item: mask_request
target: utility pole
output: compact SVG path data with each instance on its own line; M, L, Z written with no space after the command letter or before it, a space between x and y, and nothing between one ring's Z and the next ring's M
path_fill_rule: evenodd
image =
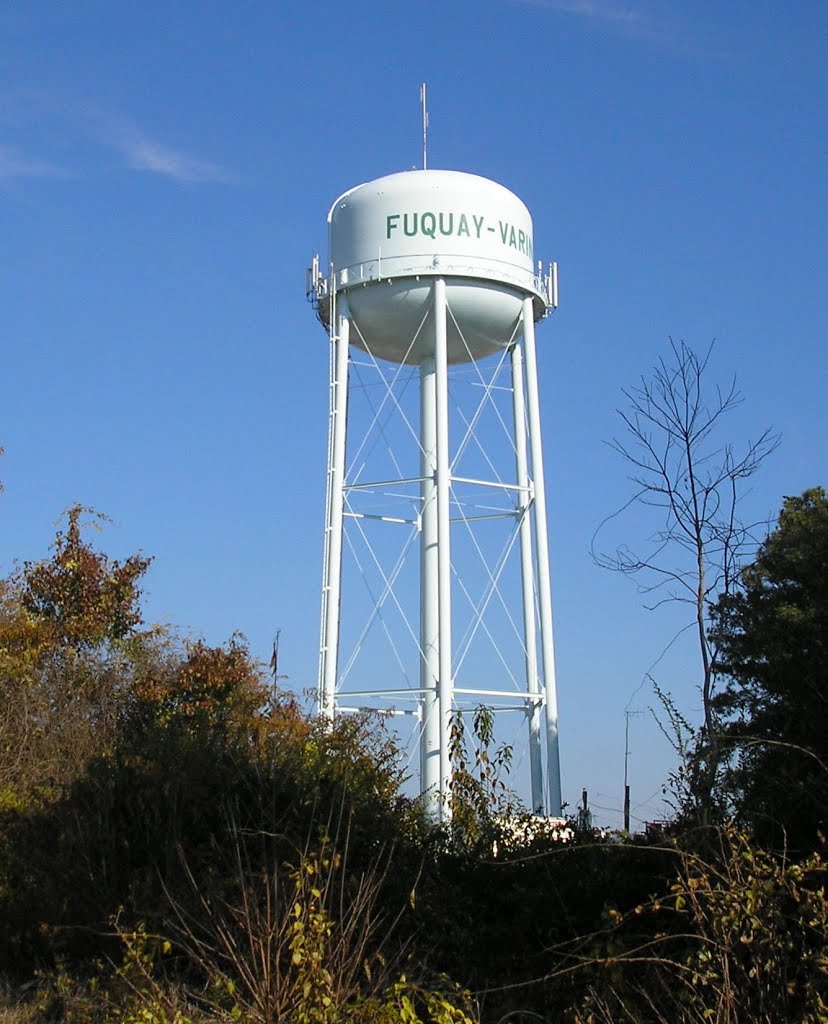
M625 742L624 765L624 831L629 834L630 828L630 787L628 781L628 770L630 750L629 745L629 728L631 716L639 716L643 714L642 709L636 709L632 710L628 707L624 711L625 717Z
M577 818L578 824L581 829L588 830L592 828L592 815L589 809L588 802L588 790L582 789L582 804L578 811Z

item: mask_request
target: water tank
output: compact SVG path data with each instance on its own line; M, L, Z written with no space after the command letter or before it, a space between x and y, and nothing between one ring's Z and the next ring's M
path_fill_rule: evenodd
M350 189L336 200L328 214L331 273L327 290L347 299L352 327L350 342L385 360L415 364L432 351L434 331L431 323L431 282L436 276L446 280L449 312L447 345L449 363L476 360L508 346L514 339L524 297L533 297L536 321L546 313L547 303L534 261L532 220L526 205L504 186L477 175L449 170L415 170L386 176ZM330 314L330 300L319 304L325 322Z

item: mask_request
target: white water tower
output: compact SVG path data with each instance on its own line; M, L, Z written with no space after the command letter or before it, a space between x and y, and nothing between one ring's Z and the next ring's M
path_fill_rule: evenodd
M502 185L469 173L427 169L393 174L351 189L338 198L329 211L329 260L325 271L316 258L310 271L309 294L330 336L330 415L319 678L319 711L328 718L368 707L411 717L413 749L419 754L420 789L436 819L449 815L452 718L482 704L520 724L521 739L513 746L525 754L532 811L557 817L562 811L546 508L534 325L557 305L555 264L544 274L533 254L533 224L525 204ZM371 653L375 636L393 653L387 663ZM357 399L368 405L359 419Z

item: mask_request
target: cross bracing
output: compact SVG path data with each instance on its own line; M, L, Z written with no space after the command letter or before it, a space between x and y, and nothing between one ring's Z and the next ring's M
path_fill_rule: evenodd
M549 600L544 610L543 543L539 543L537 496L538 437L533 436L532 399L524 383L524 349L535 340L530 301L499 352L482 360L473 359L444 287L442 308L435 281L435 307L427 310L398 363L377 359L342 301L331 313L331 413L320 673L320 710L329 715L371 709L398 716L413 764L419 755L420 788L440 816L446 813L451 772L447 750L447 717L486 704L496 713L503 740L528 757L532 810L559 814L560 793ZM444 367L441 386L439 359L424 357L419 365L407 365L406 355L432 331L438 356L440 315L467 347L469 361ZM442 429L439 402L442 385L444 406Z

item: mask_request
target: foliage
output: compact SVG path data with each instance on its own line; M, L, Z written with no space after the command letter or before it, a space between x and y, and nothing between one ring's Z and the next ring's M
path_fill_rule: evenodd
M75 505L66 510L67 526L57 534L52 558L38 563L26 563L23 573L22 590L22 607L38 620L52 624L61 643L76 648L90 648L105 642L122 640L132 634L141 622L138 582L146 572L152 560L135 554L120 563L96 551L83 538L81 517L85 513L91 516L93 524L105 521L105 517L79 505Z
M165 695L158 716L137 700L123 716L112 752L93 760L59 800L0 816L5 863L0 864L0 948L12 962L24 962L32 956L85 955L108 945L98 937L108 917L123 905L128 919L143 918L154 927L171 897L187 908L195 898L187 873L216 880L215 896L222 895L227 875L227 852L234 833L245 837L246 854L258 872L316 833L347 826L353 863L360 864L417 824L416 815L398 807L385 773L353 724L330 731L303 718L293 700L274 698L245 722L227 720L207 709L195 716L187 700L171 718Z
M142 631L138 583L148 561L137 556L120 563L93 549L82 536L80 508L73 508L50 560L30 565L0 586L0 887L0 958L11 964L29 964L32 958L80 957L111 949L111 941L102 937L107 918L122 906L128 919L154 921L162 912L166 890L188 896L189 890L180 855L182 850L194 871L222 876L224 842L235 824L247 833L280 836L256 854L265 859L302 844L312 829L326 830L339 820L350 826L352 858L356 864L419 823L419 816L398 794L400 778L393 741L374 721L358 716L330 728L306 718L294 699L273 690L239 634L219 648L198 641L183 645L155 628Z
M693 629L699 653L699 682L704 718L693 743L693 801L703 822L711 818L721 760L718 723L713 701L718 676L717 651L709 633L709 603L732 589L742 559L755 548L754 523L744 523L739 516L742 487L779 443L779 437L766 430L738 454L731 443L718 439L722 421L744 400L734 381L724 390L709 387L707 376L712 346L701 356L684 342L670 341L670 356L660 359L649 378L642 377L638 386L623 390L628 408L618 411L627 435L610 443L631 470L632 495L621 508L602 522L595 536L614 519L636 505L651 509L656 527L642 548L622 544L611 554L597 554L593 538L593 555L600 566L632 576L653 609L672 601L688 607L687 629Z
M716 707L730 719L724 734L739 754L728 777L731 796L742 818L750 823L760 840L778 845L788 843L800 850L812 849L818 832L826 828L828 799L828 494L820 487L785 499L777 525L761 546L755 560L742 571L739 590L720 599L714 611L714 638L720 649L721 667L729 679Z
M122 709L122 734L125 740L130 730L137 730L142 739L153 726L157 730L183 728L208 734L215 739L219 733L225 736L234 730L246 731L260 737L267 719L265 709L273 710L271 693L264 681L261 668L252 660L244 637L237 633L224 646L212 647L199 640L185 644L183 656L138 675L132 690ZM288 711L286 702L281 710Z
M255 878L238 845L238 888L233 901L216 901L211 884L199 893L200 914L191 915L171 906L171 938L150 932L143 922L125 929L118 917L114 927L122 946L121 959L100 965L93 982L74 982L64 975L54 975L40 1002L52 1006L68 1024L208 1024L230 1024L237 1021L266 1024L287 1020L302 1024L474 1024L471 996L442 978L429 985L406 976L398 967L399 951L392 944L394 922L380 907L382 875L369 870L355 886L345 872L344 858L326 838L318 849L305 849L295 866L271 867L266 876Z
M463 714L459 710L454 712L451 719L449 753L452 769L449 800L451 826L450 833L454 843L473 847L482 842L490 847L495 835L497 817L510 814L515 810L516 798L508 788L505 780L510 768L513 750L510 744L502 744L492 751L494 735L494 714L490 708L480 704L474 711L472 721L473 750L469 751Z
M728 796L722 784L723 759L717 766L717 785L711 789L705 782L704 776L710 770L705 758L700 756L700 740L698 728L680 711L672 697L651 676L650 680L661 709L661 716L651 709L654 719L662 734L674 750L677 760L676 767L669 772L664 789L666 800L672 811L671 830L690 828L705 820L726 821L728 812Z
M625 914L611 912L612 927L602 940L603 952L584 966L592 979L586 996L571 1018L577 1024L711 1022L715 1024L777 1024L781 1021L821 1024L828 1019L828 903L825 892L827 865L817 853L798 863L756 849L745 835L729 825L716 832L715 842L705 843L713 855L701 856L684 842L674 845L677 869L668 892L639 905ZM631 920L645 923L646 940L631 941L625 932Z
M17 1024L211 1024L292 1020L299 1024L464 1024L547 1020L657 1022L826 1021L826 863L815 853L792 861L763 850L735 827L662 839L606 837L588 830L553 833L522 817L507 787L511 748L493 749L492 713L479 707L467 732L459 714L452 727L452 825L429 827L416 803L402 797L399 752L380 719L356 715L331 724L306 717L294 699L273 689L239 633L217 648L199 640L186 644L141 623L138 574L116 600L98 569L124 567L89 545L71 523L59 536L51 563L37 563L0 584L0 686L0 961L27 983L9 1020ZM777 728L783 689L816 719L824 650L825 494L812 492L789 502L731 603L720 603L716 621L731 680L721 701L744 753L732 776L746 796L750 757L784 748L755 738ZM689 745L687 724L672 707L674 725ZM36 592L58 594L60 601L26 599ZM687 778L688 799L699 791L696 779Z
M465 1012L443 992L414 984L401 974L394 976L401 951L392 938L402 910L390 914L381 905L385 871L377 862L356 878L346 873L346 859L326 836L318 848L304 850L295 867L271 868L260 878L254 877L239 852L238 869L240 887L235 901L217 905L202 893L197 916L178 916L177 944L218 995L205 1000L214 1018L270 1022L290 1019L300 1024L336 1024L341 1021L366 1022L407 1019L415 1024L422 1019L416 1007L425 1007L427 1020L469 1022ZM391 1015L392 1008L400 1009L400 1017Z
M51 559L28 564L0 584L0 806L25 806L29 801L49 799L57 795L81 773L89 757L109 748L122 695L136 669L160 656L163 640L159 631L140 633L139 584L150 560L134 554L121 563L96 550L83 539L81 518L85 510L75 505L67 511L67 528L58 532Z

